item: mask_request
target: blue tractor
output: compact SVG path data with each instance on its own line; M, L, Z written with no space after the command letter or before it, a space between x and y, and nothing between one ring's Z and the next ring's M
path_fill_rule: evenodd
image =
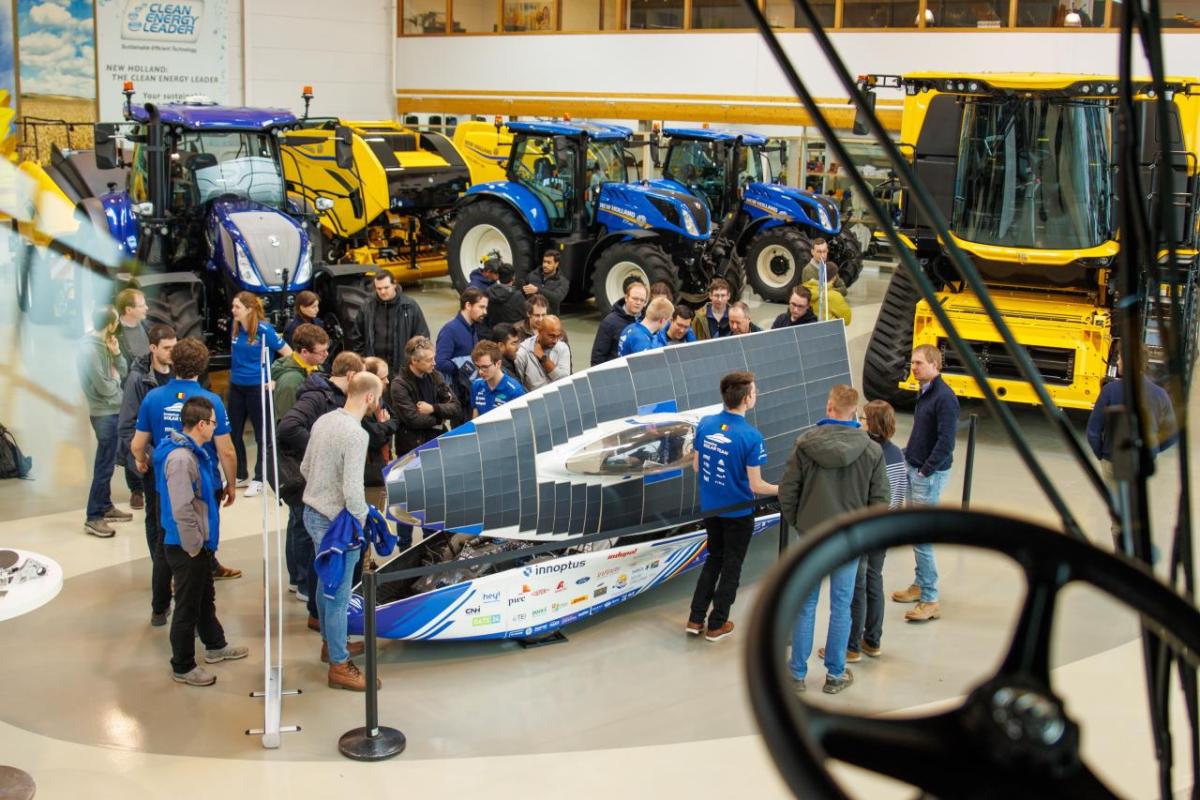
M662 132L670 139L666 157L662 164L662 178L651 183L653 187L689 193L703 200L718 227L712 243L710 259L716 263L734 263L760 297L773 302L786 302L792 287L800 282L802 269L811 258L811 240L824 237L830 244L829 260L838 265L841 279L849 286L858 278L862 267L862 245L852 234L843 231L838 206L830 197L771 182L767 140L759 134L721 130L669 128ZM657 140L651 145L657 154Z
M308 289L321 295L323 313L333 336L352 321L366 296L363 278L366 268L355 265L314 265L315 213L325 207L319 199L315 208L305 208L289 198L289 187L282 176L280 143L284 133L299 127L301 120L285 109L223 107L201 99L177 104L133 106L131 87L126 86L126 131L117 124L97 124L94 163L101 170L124 170L125 187L113 182L80 200L77 212L95 229L109 233L134 266L128 275L122 265L107 265L119 284L137 285L146 295L152 321L172 324L180 337L195 336L205 340L213 353L212 368L228 366L231 299L237 292L250 291L262 298L269 319L278 327L290 316L294 293ZM349 161L349 136L338 143L338 161ZM131 153L117 149L120 138L133 145Z
M704 286L713 275L705 256L712 225L706 204L687 191L628 181L626 146L633 132L622 126L571 122L509 122L507 128L512 137L503 179L475 184L460 198L448 250L449 273L457 290L466 287L471 271L495 251L521 275L541 261L541 254L552 247L561 251L561 269L570 282L576 298L593 294L602 314L623 296L623 281L636 274L649 284L663 280L678 294Z

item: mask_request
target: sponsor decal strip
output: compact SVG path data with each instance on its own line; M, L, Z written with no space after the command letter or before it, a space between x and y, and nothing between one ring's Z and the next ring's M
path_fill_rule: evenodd
M423 629L415 632L413 636L405 638L422 639L426 638L426 633L446 620L471 599L476 594L476 590L472 587L471 591L465 592L458 602L448 609L441 617L437 617Z

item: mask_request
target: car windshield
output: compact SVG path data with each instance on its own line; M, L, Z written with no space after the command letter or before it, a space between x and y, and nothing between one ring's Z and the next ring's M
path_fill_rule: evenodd
M681 420L666 420L659 422L638 424L585 445L566 459L566 468L572 472L590 475L621 475L637 472L644 474L682 468L690 464L692 458L694 430L689 422Z
M231 195L278 208L284 203L283 183L272 135L263 132L209 131L186 131L180 137L172 157L172 195L189 194L197 205L225 195Z
M1112 183L1110 164L1111 120L1109 108L1104 102L1033 98L967 100L961 129L952 224L954 234L969 242L1012 247L1051 249L1092 248L1110 239Z

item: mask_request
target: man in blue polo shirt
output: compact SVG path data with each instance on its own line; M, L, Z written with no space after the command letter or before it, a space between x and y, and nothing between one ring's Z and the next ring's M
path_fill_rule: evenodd
M473 412L472 416L476 417L504 404L526 393L521 383L505 373L501 367L503 355L498 344L491 341L481 341L472 350L472 360L480 376L473 381L471 391Z
M674 308L670 300L665 297L656 297L649 304L642 320L629 324L622 332L619 340L617 353L619 357L625 356L659 347L655 337L671 318Z
M130 447L138 471L144 474L149 471L151 451L164 439L167 430L182 431L181 412L184 403L192 396L206 397L213 404L218 421L212 439L204 445L215 468L218 463L225 476L225 487L216 493L223 506L230 506L235 499L236 473L236 456L230 433L231 429L225 407L219 396L201 387L197 379L208 368L209 350L199 339L187 338L177 342L172 352L175 379L147 393L139 407L135 432ZM242 571L221 565L213 555L214 579L240 578ZM152 625L165 624L165 612L160 619L152 618ZM215 474L215 483L220 487L221 475Z
M767 459L763 436L745 420L745 413L756 405L757 394L753 372L732 372L721 379L720 388L724 409L717 414L702 418L696 429L693 467L697 477L702 512L719 512L703 518L708 534L708 555L698 579L685 632L691 635L704 634L708 641L718 641L732 633L734 626L728 618L738 587L742 565L753 532L755 495L776 495L779 487L762 480L761 469ZM746 507L729 509L740 504Z

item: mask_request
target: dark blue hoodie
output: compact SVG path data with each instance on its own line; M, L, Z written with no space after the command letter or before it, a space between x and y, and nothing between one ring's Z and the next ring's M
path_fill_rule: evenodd
M217 496L216 472L206 451L186 435L174 430L168 430L166 435L155 448L153 459L156 486L160 499L160 519L164 533L163 542L168 545L181 546L181 540L174 516L166 478L166 465L168 456L175 450L182 448L189 449L197 461L200 478L200 487L193 486L193 491L199 490L199 495L207 505L208 538L204 546L212 552L217 551L219 540L219 504Z

